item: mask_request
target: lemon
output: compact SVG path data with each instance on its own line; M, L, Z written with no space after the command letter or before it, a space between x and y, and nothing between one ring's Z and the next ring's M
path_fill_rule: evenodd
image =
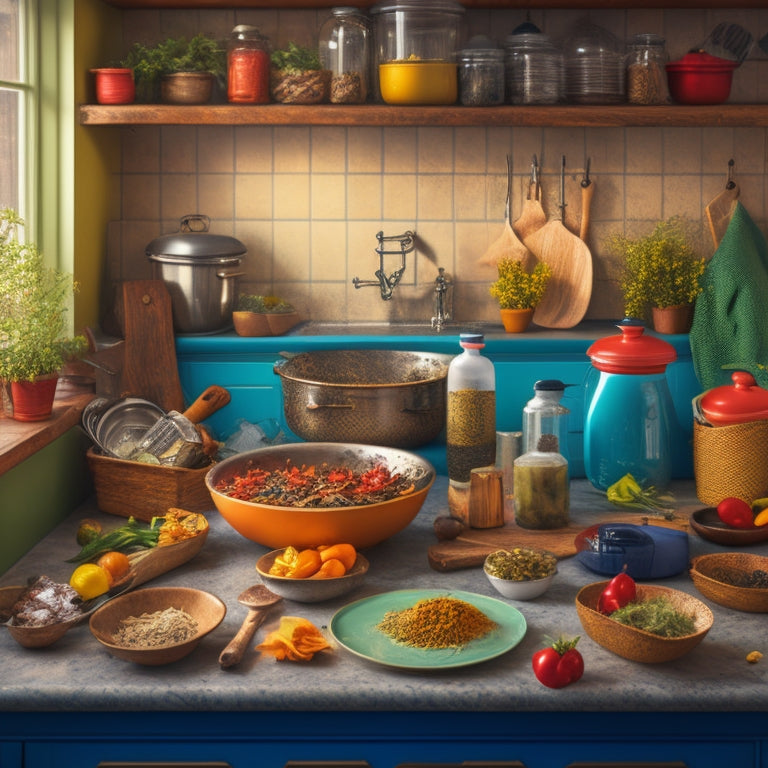
M107 571L102 567L96 564L91 563L87 563L79 566L74 570L70 578L70 586L76 590L83 600L89 600L105 593L110 589L110 580Z

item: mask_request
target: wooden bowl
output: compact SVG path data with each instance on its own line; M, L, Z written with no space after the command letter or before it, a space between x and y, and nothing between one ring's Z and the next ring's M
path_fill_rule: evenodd
M690 574L694 584L700 593L709 599L723 606L737 610L756 613L768 612L768 588L752 587L740 587L723 580L725 571L735 570L746 576L757 570L768 571L768 557L751 554L737 553L718 553L699 556L693 559Z
M768 541L768 525L764 526L746 529L739 529L727 525L719 518L716 507L706 507L693 512L690 518L690 524L692 529L703 538L716 543L727 546L747 546Z
M598 644L623 658L644 663L660 663L680 658L701 642L712 626L714 619L712 612L703 602L683 592L665 587L649 585L638 585L637 589L639 601L665 595L676 609L695 615L695 633L675 638L666 638L638 629L624 625L599 612L597 606L599 597L609 582L603 581L584 586L578 593L575 600L578 616L587 635Z
M25 648L38 648L50 646L57 641L70 629L83 620L84 616L77 616L66 621L39 626L28 626L5 623L6 627L15 641ZM9 586L0 589L0 615L9 614L11 609L26 587L22 586Z
M269 570L273 564L275 559L285 549L278 549L263 556L257 561L256 569L265 585L272 591L283 597L297 602L310 603L320 602L344 595L361 585L369 568L369 561L359 552L352 568L344 576L325 579L297 579L280 576L270 575Z
M193 651L203 637L215 629L222 621L226 613L226 605L217 597L201 590L178 587L159 587L138 590L118 597L101 607L91 616L90 627L92 634L110 653L118 658L144 665L155 666L171 663L183 658ZM198 626L195 635L182 642L154 647L128 647L114 643L114 637L123 619L164 610L171 607L184 611L197 621Z

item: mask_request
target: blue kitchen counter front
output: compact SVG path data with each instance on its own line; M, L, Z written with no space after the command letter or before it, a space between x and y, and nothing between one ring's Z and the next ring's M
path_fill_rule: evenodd
M233 332L199 336L178 336L176 345L180 376L185 396L190 402L209 385L218 384L230 390L232 402L206 422L219 439L224 439L236 431L242 420L257 422L270 418L278 420L292 439L299 439L286 428L283 412L281 379L273 369L285 356L307 351L331 349L374 349L431 352L452 355L460 353L459 332L479 326L455 326L438 333L427 328L421 333L414 332L414 326L408 325L405 333L395 334L396 326L356 324L354 330L370 332L349 335L333 333L341 326L330 323L309 323L279 337L241 337ZM497 430L516 431L521 430L523 406L533 396L533 384L540 379L559 379L568 384L563 402L570 409L568 446L572 477L583 477L583 423L587 388L596 375L586 354L589 347L596 339L620 334L615 324L607 321L582 323L574 329L554 330L535 327L523 334L506 334L500 326L481 326L486 338L485 354L495 363L497 378ZM661 336L674 347L678 359L667 367L667 377L679 427L679 450L674 451L673 478L692 478L692 398L702 392L694 372L688 335ZM444 441L443 436L434 443L416 450L435 465L438 472L446 473ZM321 335L305 335L305 329L327 331Z

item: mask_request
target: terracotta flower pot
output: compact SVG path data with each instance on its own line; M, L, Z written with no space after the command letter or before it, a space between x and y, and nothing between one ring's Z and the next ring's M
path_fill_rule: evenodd
M12 415L14 420L27 422L47 420L51 417L58 379L57 373L48 376L38 377L34 382L24 381L14 381L10 382L12 407L13 411Z
M99 104L132 104L135 99L135 86L133 70L129 68L99 68L90 70L95 76L96 99Z
M534 309L500 309L501 319L506 332L511 333L522 333L527 329L531 322L534 313Z
M663 334L684 334L689 332L691 328L693 318L694 304L686 304L667 307L652 307L652 317L654 330Z

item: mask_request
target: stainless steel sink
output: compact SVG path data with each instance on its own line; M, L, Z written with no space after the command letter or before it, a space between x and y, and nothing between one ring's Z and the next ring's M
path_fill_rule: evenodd
M399 322L348 322L306 321L294 327L285 335L294 336L326 336L330 335L349 336L355 335L372 336L417 336L421 335L432 336L444 336L457 335L461 332L477 332L490 333L503 332L502 326L485 323L469 323L465 324L451 323L443 326L440 331L433 328L427 323Z

